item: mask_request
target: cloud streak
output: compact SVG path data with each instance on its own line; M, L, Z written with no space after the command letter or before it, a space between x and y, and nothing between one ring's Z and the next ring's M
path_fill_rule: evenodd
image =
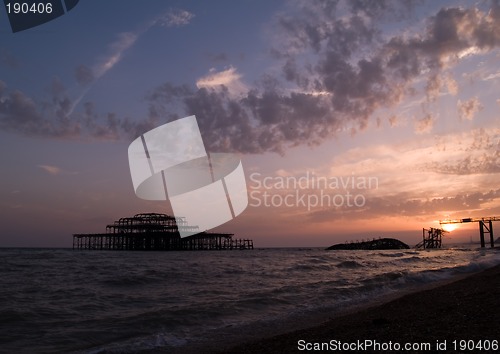
M117 39L109 47L109 53L105 56L95 65L91 68L84 65L79 65L75 71L75 78L78 83L83 86L83 90L79 96L73 101L72 105L68 111L68 115L71 115L76 107L83 99L93 84L119 63L126 51L132 47L143 33L147 31L153 24L152 24L133 32L124 32L119 34Z
M242 81L242 75L236 71L238 70L232 66L227 69L222 71L217 72L214 68L210 69L208 74L200 78L196 82L196 87L199 89L203 88L207 89L222 90L228 90L229 94L233 96L237 96L242 95L248 92L248 88Z
M59 167L51 165L38 165L37 167L41 168L44 171L51 175L55 175L53 176L64 174L68 174L72 175L77 174L77 172L69 171L67 171Z
M135 32L124 32L119 34L117 40L110 45L110 53L101 60L93 69L93 74L96 79L100 78L107 72L113 68L122 58L126 50L132 47L136 42L141 34L145 32L145 29L142 29Z
M188 11L180 9L171 9L158 20L158 24L167 27L178 27L186 25L190 23L195 16L194 14Z
M89 79L98 79L104 75L116 65L123 57L126 51L132 47L142 35L154 26L159 25L167 27L177 27L184 26L190 23L195 16L194 14L182 9L170 9L165 14L134 31L123 32L118 35L116 40L109 46L107 55L102 58L99 62L90 69L82 65L77 68L75 75L79 82L93 81Z
M126 52L132 48L142 35L155 25L163 25L169 27L175 27L187 25L195 15L183 10L170 10L164 14L134 31L122 32L117 37L108 47L107 54L103 56L92 66L81 64L77 66L74 72L74 78L79 86L80 93L76 98L72 98L60 80L56 77L51 84L51 88L48 99L39 99L31 97L22 91L9 89L6 82L0 80L0 130L26 135L62 139L88 139L113 140L134 138L158 124L158 117L152 115L141 121L136 121L126 118L119 118L113 113L102 115L95 112L94 105L90 102L85 102L82 112L75 112L75 108L82 102L87 93L96 82L119 63L123 58ZM15 69L19 63L6 51L0 51L0 63Z

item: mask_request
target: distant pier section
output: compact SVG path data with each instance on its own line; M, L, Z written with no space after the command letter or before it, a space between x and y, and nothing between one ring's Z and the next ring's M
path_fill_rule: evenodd
M469 223L478 222L479 226L480 240L481 244L481 248L485 248L485 236L488 235L490 236L490 242L491 248L495 248L495 244L493 230L493 221L500 221L500 217L495 216L493 217L468 218L456 219L442 220L439 222L441 225L446 224L450 224Z
M377 239L358 242L348 242L332 245L325 250L382 250L405 249L411 248L406 244L399 240L391 238L381 238Z
M122 218L106 226L106 233L90 234L73 234L73 249L88 250L161 250L165 251L194 250L240 250L253 249L253 241L249 239L233 239L234 234L201 232L197 233L198 227L188 225L186 218L154 213L143 213L130 217ZM190 236L181 239L179 229L195 233Z

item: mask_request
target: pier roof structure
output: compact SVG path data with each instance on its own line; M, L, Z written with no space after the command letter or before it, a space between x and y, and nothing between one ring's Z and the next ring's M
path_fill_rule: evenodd
M106 233L88 234L73 234L73 249L120 250L212 250L253 249L253 241L249 239L233 239L231 233L200 232L197 226L188 224L185 217L176 217L165 214L153 213L141 213L133 216L121 218L113 223L106 226ZM181 238L179 230L187 231L193 235Z

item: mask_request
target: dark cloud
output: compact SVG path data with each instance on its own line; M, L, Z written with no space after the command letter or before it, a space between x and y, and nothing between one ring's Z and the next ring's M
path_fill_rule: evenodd
M316 144L320 142L327 136L331 136L338 127L335 117L331 115L328 100L324 97L301 93L281 94L274 89L261 91L253 90L249 92L242 98L232 98L229 94L227 89L219 90L204 88L192 90L184 86L178 87L168 84L152 92L149 98L151 102L151 112L165 112L164 102L170 103L178 100L182 102L186 115L196 115L207 148L211 151L234 151L250 153L261 153L266 151L283 152L287 146L302 144ZM266 86L274 87L270 82Z
M132 120L128 118L118 120L118 123L114 123L114 125L118 125L121 131L120 136L129 140L135 139L135 138L165 122L160 122L154 117L150 117L138 121L136 120Z
M422 0L407 0L403 1L381 0L349 0L346 4L350 10L355 13L364 15L374 19L398 20L399 21L406 19L411 18L414 12L415 8L421 5L426 1Z
M390 108L419 91L418 81L424 80L424 91L429 102L434 100L445 86L452 87L447 70L466 50L487 51L500 45L499 7L497 1L491 2L490 8L483 11L473 5L469 8L453 7L441 9L425 21L423 33L386 35L381 29L385 20L394 23L411 18L419 2L398 2L357 0L346 2L319 0L299 2L285 14L277 15L274 28L279 43L270 51L281 69L276 75L264 74L247 92L236 95L226 87L195 87L166 83L152 90L147 97L150 104L147 117L141 121L116 117L112 113L98 115L92 104L84 104L84 112L73 112L74 102L65 95L63 87L54 82L50 102L37 102L20 92L8 92L0 87L0 126L4 129L51 135L84 134L101 138L115 138L135 136L158 124L193 114L197 115L205 142L210 151L236 151L244 153L285 152L287 148L304 144L315 145L342 132L353 133L367 128L372 119L377 125L375 113L379 108ZM435 118L425 111L415 121L415 130L422 132L432 130ZM82 65L75 69L76 80L83 86L95 79L92 70ZM464 115L469 114L468 105L464 104ZM222 53L217 59L226 59Z
M40 105L20 91L5 92L0 92L0 128L4 130L30 135L61 137L72 137L80 134L80 125L64 117L63 112L68 109L68 104L66 100L58 101L53 106L49 103L44 104L43 108L51 107L55 114L49 118L44 115Z
M295 83L299 88L306 90L310 86L310 82L308 74L309 74L310 70L307 72L300 70L294 58L288 58L282 68L285 80Z
M319 144L323 140L336 135L341 130L355 132L366 128L375 111L380 107L391 108L407 96L418 91L416 82L425 79L424 92L431 103L446 86L449 92L456 93L456 84L449 76L448 69L466 50L489 50L499 45L498 5L494 1L488 11L483 12L475 8L443 8L426 20L423 33L408 35L397 34L391 37L382 37L380 27L383 18L397 21L409 18L418 2L397 3L382 1L358 1L348 2L347 14L336 1L301 1L295 10L276 19L280 44L271 51L274 58L282 63L281 76L265 75L244 97L232 98L226 90L194 89L184 86L163 85L150 93L151 110L161 117L174 110L177 115L197 114L207 145L214 149L256 153L268 151L284 152L287 147L303 144ZM416 117L415 128L418 133L431 131L436 119L427 111L420 117Z
M392 62L397 67L401 65L404 69L409 61L416 69L415 57L419 59L427 67L433 69L443 68L449 60L456 60L461 52L468 49L478 48L482 50L489 50L500 45L499 9L496 0L492 5L490 10L485 13L474 7L468 9L460 8L443 8L434 16L428 19L425 35L404 39L400 37L396 37L390 40L387 47L397 57L399 52L404 54L404 58Z
M480 19L480 21L473 29L473 35L476 41L479 48L492 48L498 46L500 42L500 27L497 25L500 21L500 6L498 0L492 0L491 2L492 6L488 13L488 15ZM477 14L480 16L482 14Z
M318 1L314 2L305 2L298 12L281 16L278 20L279 28L282 32L281 45L273 50L273 54L278 58L287 58L301 53L306 50L311 50L319 55L323 50L335 51L345 57L352 55L360 46L366 46L372 43L380 31L364 16L353 13L347 16L338 16L338 10L334 1Z
M111 140L135 138L140 134L158 125L158 121L154 117L150 117L141 122L137 122L124 118L118 118L114 113L108 113L103 119L96 113L92 102L83 103L84 109L81 113L72 113L75 102L68 97L64 88L59 79L55 78L50 88L51 96L49 100L37 100L18 90L9 91L6 84L0 80L0 129L10 132L30 136L64 139L92 139Z

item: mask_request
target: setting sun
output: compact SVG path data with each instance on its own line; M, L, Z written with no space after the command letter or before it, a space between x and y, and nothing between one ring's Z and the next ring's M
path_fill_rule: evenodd
M454 231L454 230L458 228L458 224L445 224L443 225L442 226L443 230L447 231L448 232Z

